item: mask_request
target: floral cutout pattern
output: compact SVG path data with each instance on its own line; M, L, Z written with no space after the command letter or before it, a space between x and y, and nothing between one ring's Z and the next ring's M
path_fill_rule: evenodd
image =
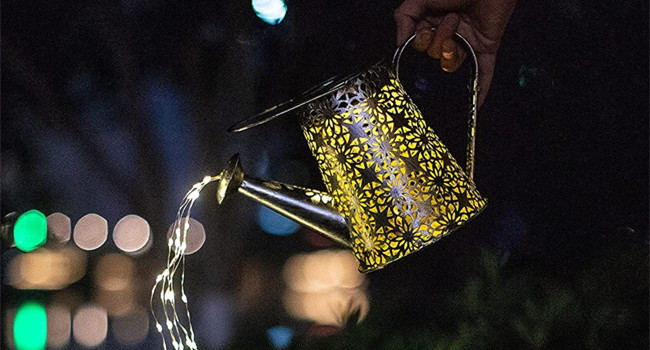
M353 251L360 263L359 271L366 272L379 269L396 260L434 242L456 229L475 216L485 207L487 200L480 195L474 183L463 171L431 128L427 126L420 112L407 95L391 69L380 63L347 81L344 87L311 102L301 109L300 118L302 130L312 153L317 160L328 194L337 210L345 217L349 227Z

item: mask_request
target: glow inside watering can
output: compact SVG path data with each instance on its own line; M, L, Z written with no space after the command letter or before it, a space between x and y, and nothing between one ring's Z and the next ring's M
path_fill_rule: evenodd
M289 185L257 180L255 192L263 188L266 195L253 194L249 182L244 181L244 173L231 165L223 177L218 196L220 203L227 193L237 190L300 222L310 226L352 249L360 264L359 271L366 272L378 269L440 239L477 215L488 203L477 190L473 180L478 68L475 54L465 39L457 34L457 38L466 45L474 64L468 131L467 163L465 170L461 168L434 132L425 122L420 111L405 92L399 80L398 73L401 54L413 37L395 51L392 64L381 61L356 74L340 79L331 79L297 98L272 108L232 127L230 131L241 131L263 123L293 110L297 112L304 136L317 163L327 190L326 194L317 191ZM293 214L286 210L286 199L298 212ZM271 204L269 199L279 201ZM318 229L325 224L328 228ZM280 190L281 195L273 195Z

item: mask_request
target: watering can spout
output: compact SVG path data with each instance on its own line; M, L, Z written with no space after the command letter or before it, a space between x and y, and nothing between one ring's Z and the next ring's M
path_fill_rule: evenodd
M293 220L314 230L340 244L347 247L351 246L349 239L349 232L345 218L332 206L332 198L325 193L319 191L273 181L266 181L245 175L241 166L239 155L235 154L230 160L226 169L221 172L217 195L217 199L220 204L233 193L237 192Z

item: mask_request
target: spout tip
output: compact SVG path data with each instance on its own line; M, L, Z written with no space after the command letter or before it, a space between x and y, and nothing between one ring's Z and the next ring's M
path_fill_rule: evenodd
M226 168L221 172L220 177L219 184L217 192L217 199L219 204L221 204L225 198L231 194L231 193L236 192L243 182L244 174L240 164L240 159L239 154L234 154L230 159Z
M232 125L234 126L230 126L226 131L228 133L235 133L243 130L239 129L241 128L237 128L237 125Z

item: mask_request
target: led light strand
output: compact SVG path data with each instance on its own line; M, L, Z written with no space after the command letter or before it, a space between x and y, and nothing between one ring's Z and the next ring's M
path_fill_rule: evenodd
M164 350L167 350L167 341L170 341L175 350L182 350L186 349L196 350L195 334L191 322L187 297L184 287L185 275L185 251L187 247L187 233L190 227L189 219L191 210L194 203L199 197L201 190L209 183L220 180L220 176L207 176L200 182L195 184L183 198L171 231L171 235L168 239L168 245L167 264L165 270L157 276L150 297L150 305L157 330L161 334ZM160 302L161 312L164 319L164 324L161 323L154 305L157 291ZM175 289L180 289L182 304L177 308ZM179 316L179 312L185 312L186 324ZM180 281L174 277L180 267Z

